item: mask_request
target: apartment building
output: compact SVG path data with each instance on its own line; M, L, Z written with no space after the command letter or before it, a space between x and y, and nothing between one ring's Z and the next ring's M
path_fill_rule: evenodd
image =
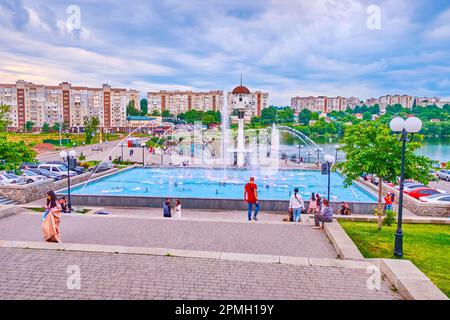
M167 110L173 115L177 115L194 109L201 111L206 111L210 110L221 111L223 104L223 91L218 90L206 92L180 91L177 90L173 91L168 91L162 90L158 92L147 92L148 108L148 112L151 113L156 110L161 113Z
M300 113L304 108L313 112L319 112L328 113L332 111L344 111L348 108L353 108L360 102L359 99L352 97L353 98L335 97L328 97L322 96L316 97L311 96L307 97L296 97L291 99L291 108L293 108L296 114Z
M27 121L33 122L35 127L42 127L45 122L51 126L56 123L67 122L72 132L84 131L84 118L96 116L100 119L100 128L115 131L124 131L126 126L126 107L130 100L135 101L135 105L139 107L139 92L135 90L129 90L112 87L105 83L101 88L94 88L74 86L67 82L62 83L57 86L38 85L20 80L13 84L0 84L0 102L10 105L9 117L11 121L10 130L22 130Z

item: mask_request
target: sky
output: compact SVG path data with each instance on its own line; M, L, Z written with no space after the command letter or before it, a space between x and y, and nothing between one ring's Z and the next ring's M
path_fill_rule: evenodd
M172 90L231 90L238 85L242 74L244 84L251 90L269 91L271 105L289 105L291 97L317 95L368 98L391 94L450 97L450 0L184 0L90 0L0 0L0 83L12 83L19 79L42 84L55 85L66 80L75 85L99 86L106 82L113 86L140 90L143 97L147 91Z

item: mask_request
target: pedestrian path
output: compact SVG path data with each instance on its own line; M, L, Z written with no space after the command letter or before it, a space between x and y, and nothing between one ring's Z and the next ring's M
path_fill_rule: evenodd
M367 285L368 274L366 269L359 268L271 263L180 257L49 250L36 250L13 248L0 248L0 299L178 299L182 300L197 299L261 299L268 300L337 299L390 299L401 299L400 295L393 290L387 281L382 280L378 289Z

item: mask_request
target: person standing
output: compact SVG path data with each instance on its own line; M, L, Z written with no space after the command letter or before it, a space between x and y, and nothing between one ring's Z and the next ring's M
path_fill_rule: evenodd
M304 207L304 203L302 197L298 194L299 190L300 189L296 188L294 190L294 194L291 196L289 204L289 210L292 212L293 216L293 221L297 223L301 221L301 212Z
M312 193L309 203L308 212L308 214L313 213L315 213L314 214L318 212L317 209L317 202L315 193Z
M171 217L171 213L170 200L168 199L166 199L163 205L163 216L167 218L170 218Z
M333 220L333 211L327 199L323 199L323 207L320 213L315 214L315 225L314 229L323 229L323 224L326 222L331 223ZM322 222L322 226L320 226L320 222Z
M385 208L387 212L387 210L393 211L391 210L393 210L392 199L390 192L389 194L388 192L384 198L386 206Z
M251 176L249 182L245 185L244 198L248 205L248 221L251 221L252 217L253 204L254 206L255 204L255 209L254 213L253 220L257 221L257 217L260 207L259 201L258 198L257 186L255 183L255 178Z
M177 218L181 218L182 214L181 216L181 209L182 209L180 200L176 200L175 211L175 215Z
M316 196L317 208L318 212L321 212L322 208L322 200L319 194L317 192Z
M44 240L48 242L52 242L61 243L60 230L61 207L58 201L56 195L52 190L47 193L47 200L46 211L47 213L41 225L41 229L43 233Z

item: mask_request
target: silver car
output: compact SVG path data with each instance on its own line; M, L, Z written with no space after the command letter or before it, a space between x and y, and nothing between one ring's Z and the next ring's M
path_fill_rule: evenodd
M4 185L17 184L21 185L22 184L26 184L26 180L22 177L9 173L8 173L2 172L4 173L0 173L0 185Z
M438 172L438 177L441 179L448 181L450 181L450 170L443 169Z

